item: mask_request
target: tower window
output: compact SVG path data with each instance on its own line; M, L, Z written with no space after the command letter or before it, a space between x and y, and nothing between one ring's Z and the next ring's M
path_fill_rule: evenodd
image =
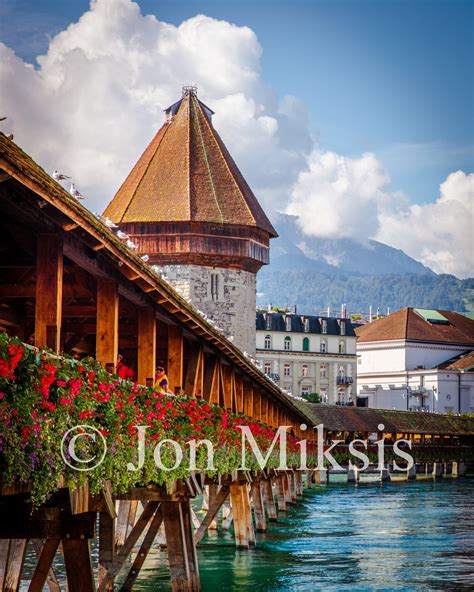
M304 339L303 337L303 348L302 346L303 352L309 352L309 338L305 337Z
M291 341L291 337L287 336L284 340L284 350L289 351L291 351L292 347L290 346L292 345Z
M219 297L219 274L217 273L211 273L211 297L213 301L218 301Z
M264 349L271 349L272 344L272 340L270 335L266 335L264 339Z

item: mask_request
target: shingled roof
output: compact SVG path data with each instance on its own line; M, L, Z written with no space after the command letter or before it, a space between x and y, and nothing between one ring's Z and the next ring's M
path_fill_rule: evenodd
M474 321L463 315L455 312L441 310L435 311L429 311L421 309L404 308L388 316L357 328L356 332L358 343L393 340L403 340L474 345ZM441 321L439 317L443 317L446 321ZM432 312L433 320L429 319Z
M428 413L352 407L345 407L307 403L300 400L294 400L298 407L311 418L313 425L323 424L325 429L336 432L377 432L379 424L383 424L385 433L433 434L456 435L474 435L474 417L457 416Z
M126 223L141 222L187 222L192 221L255 227L267 231L271 237L277 234L212 124L212 111L198 99L194 89L183 92L183 98L166 110L168 118L148 146L106 209L104 214L116 222Z

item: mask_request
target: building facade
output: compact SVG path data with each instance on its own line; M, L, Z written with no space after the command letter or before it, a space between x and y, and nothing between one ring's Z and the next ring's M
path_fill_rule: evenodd
M296 396L302 396L317 393L322 403L338 404L343 405L356 404L356 336L350 320L346 318L322 317L272 312L257 312L256 317L257 343L257 358L264 372L275 380L285 390Z
M196 87L184 87L182 98L165 110L166 120L103 213L119 225L137 246L139 254L148 255L148 261L196 308L219 327L237 346L251 354L255 353L256 272L269 261L269 239L278 235L236 165L214 127L212 121L213 111L198 99Z
M405 308L384 318L356 329L358 361L358 405L371 407L402 410L463 413L474 412L474 321L460 314L449 311Z

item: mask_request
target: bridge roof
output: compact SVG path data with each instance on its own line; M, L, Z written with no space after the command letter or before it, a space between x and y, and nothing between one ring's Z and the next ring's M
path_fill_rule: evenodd
M330 431L363 432L378 432L378 424L384 424L384 432L396 433L458 435L474 435L474 417L469 417L416 412L339 406L312 404L297 400L297 404L305 413L309 415L314 425L323 424L325 428Z

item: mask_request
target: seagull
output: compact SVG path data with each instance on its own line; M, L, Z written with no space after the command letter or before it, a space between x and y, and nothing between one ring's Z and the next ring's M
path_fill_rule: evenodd
M137 249L138 247L132 240L128 239L126 243L127 247L131 249Z
M57 181L71 179L71 177L60 173L56 170L54 170L52 177Z
M141 256L141 258L145 263L149 261L149 255L145 254L146 255Z
M109 228L113 229L118 228L118 225L116 224L111 220L107 217L103 220L105 225Z
M13 141L14 137L15 136L11 133L7 135L6 138L11 141Z
M74 183L72 183L69 191L72 196L79 200L85 199L84 198L84 197L75 187Z
M5 116L1 117L0 116L0 121L3 121L7 119L7 117Z
M120 230L118 230L117 233L116 232L118 238L122 240L127 240L129 239L129 235L124 232Z

